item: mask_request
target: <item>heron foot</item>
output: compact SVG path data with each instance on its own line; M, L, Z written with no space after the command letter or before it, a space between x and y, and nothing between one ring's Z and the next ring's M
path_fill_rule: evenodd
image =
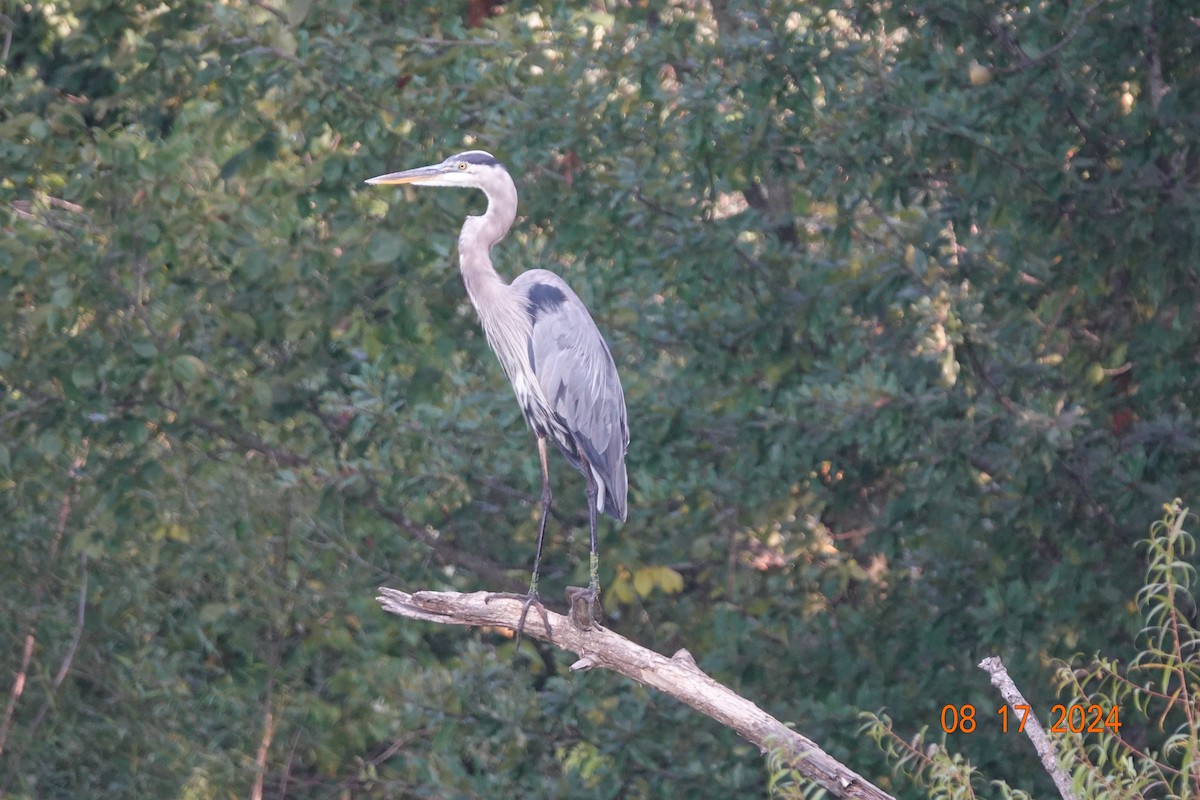
M590 630L593 626L601 623L603 618L602 608L599 602L598 592L591 588L577 587L567 587L566 593L570 608L569 615L576 626L584 630Z
M522 594L505 592L501 593L490 593L484 602L489 602L494 598L523 600L522 610L516 629L515 642L518 649L523 635L523 631L528 613L531 607L535 607L540 615L548 637L552 636L552 631L547 612L536 591L531 591L527 594Z

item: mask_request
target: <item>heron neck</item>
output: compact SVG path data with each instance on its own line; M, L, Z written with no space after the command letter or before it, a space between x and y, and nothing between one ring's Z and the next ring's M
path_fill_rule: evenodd
M503 236L503 230L486 244L482 244L483 238L472 238L472 227L485 228L490 211L482 217L468 218L460 238L460 268L467 293L478 316L489 345L496 354L510 380L515 380L528 358L525 344L530 322L526 304L520 300L517 291L494 270L489 255L490 244ZM504 224L504 230L511 222L511 216Z
M460 267L468 292L478 309L481 296L508 284L495 271L490 258L490 248L503 239L515 219L517 203L516 188L506 173L497 183L484 189L488 202L487 210L480 216L470 216L465 220L460 233L459 242Z

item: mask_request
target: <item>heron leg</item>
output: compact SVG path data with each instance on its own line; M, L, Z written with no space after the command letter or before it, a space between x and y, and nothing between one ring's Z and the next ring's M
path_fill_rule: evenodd
M515 638L515 647L520 646L528 613L531 607L537 608L548 636L552 634L547 612L540 600L538 589L541 556L546 526L552 499L552 493L549 480L548 461L545 438L538 436L538 446L542 477L541 509L533 570L528 594L522 595L511 593L491 593L487 599L495 598L516 599L524 601L516 629Z
M530 607L536 604L546 626L546 631L550 631L545 609L540 602L538 587L542 551L547 522L552 500L552 494L549 477L547 448L545 437L539 436L537 440L542 479L541 503L539 524L534 563L529 591L524 602L516 633L516 646L519 647L526 618Z
M568 597L571 604L571 614L577 626L586 629L602 619L602 610L599 602L600 596L597 529L598 513L597 504L599 492L595 476L589 463L581 455L586 486L589 521L590 545L589 574L589 586L586 591L578 589L568 591Z
M537 440L542 479L541 505L538 534L537 538L534 563L529 594L532 597L536 597L540 570L540 563L546 526L552 500L552 494L549 477L546 439L539 436Z

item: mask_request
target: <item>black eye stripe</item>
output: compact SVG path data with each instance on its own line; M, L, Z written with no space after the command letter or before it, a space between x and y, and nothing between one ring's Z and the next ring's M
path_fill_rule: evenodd
M495 166L500 163L490 154L483 151L468 151L454 156L461 161L470 164L474 164L484 166Z

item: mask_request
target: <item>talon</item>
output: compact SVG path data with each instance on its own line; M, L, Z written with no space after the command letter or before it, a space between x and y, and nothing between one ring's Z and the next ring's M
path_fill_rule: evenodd
M541 617L548 638L552 637L552 629L550 625L547 612L544 606L541 602L536 592L531 592L525 599L523 605L521 615L519 619L515 637L516 645L519 648L521 641L526 618L529 610L531 606L536 607Z
M598 601L597 593L590 588L576 587L567 587L567 598L570 605L570 616L574 624L581 629L589 630L594 626L599 624L603 621L602 609Z
M521 613L515 631L515 644L519 648L523 635L526 618L531 607L536 607L546 631L548 640L552 635L553 631L549 621L547 610L541 602L537 591L532 591L527 594L521 594L505 592L489 593L484 601L490 603L492 599L510 599L519 600L523 603Z

